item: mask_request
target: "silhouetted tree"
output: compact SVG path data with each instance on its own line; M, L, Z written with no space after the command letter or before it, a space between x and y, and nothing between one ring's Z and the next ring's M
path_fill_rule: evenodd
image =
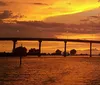
M71 49L73 50L70 50L70 55L75 55L77 51L75 49Z
M61 55L62 50L61 52L58 48L55 52L55 54L60 55Z
M31 48L28 53L30 55L38 55L39 53L39 49Z
M54 53L51 53L51 55L61 55L62 50L61 52L58 48Z
M27 49L25 47L21 46L16 48L15 47L14 54L18 56L23 56L27 54Z
M70 55L69 52L65 52L64 50L63 55L69 56L67 55Z
M32 54L34 53L36 49L34 48L29 49L29 52L27 53Z

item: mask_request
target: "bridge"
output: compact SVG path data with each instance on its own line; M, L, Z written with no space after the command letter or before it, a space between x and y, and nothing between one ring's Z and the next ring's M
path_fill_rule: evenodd
M92 44L95 43L100 43L100 41L96 40L88 40L74 39L65 39L51 38L9 38L5 37L7 38L0 38L0 41L12 41L13 43L13 47L12 52L15 50L16 46L16 42L19 41L38 41L39 43L39 55L38 55L40 58L41 54L41 47L42 47L41 43L44 41L55 41L60 42L58 41L63 42L64 42L64 53L65 51L64 57L66 57L66 52L67 42L78 42L89 43L90 45L90 57L92 57Z

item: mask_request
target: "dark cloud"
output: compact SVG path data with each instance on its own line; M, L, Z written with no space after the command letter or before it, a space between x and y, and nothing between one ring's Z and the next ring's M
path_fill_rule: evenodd
M97 1L100 2L100 0Z
M0 33L0 37L45 37L52 38L56 38L56 35L63 33L67 30L63 28L67 27L66 26L65 24L61 23L48 23L40 21L29 22L27 21L28 22L24 21L18 21L15 23L0 23L0 29L1 29Z
M8 18L11 18L12 16L12 12L8 10L4 10L1 14L0 12L0 20Z
M18 18L22 18L26 16L22 15L18 14L19 15L15 15L11 17L17 19Z
M0 33L0 37L54 37L54 34L56 34L48 31L43 31L38 28L39 27L35 27L31 25L27 24L23 24L19 22L20 23L0 23L0 31L1 29Z
M89 16L92 18L99 18L99 16Z
M66 26L66 24L62 23L49 23L41 21L19 21L16 23L21 24L29 25L35 27L48 28L65 28Z
M94 20L100 21L100 15L96 15L98 16L90 16L91 19L96 19Z
M89 19L83 19L79 21L85 22L89 21Z
M56 38L56 35L60 35L64 33L64 34L67 33L65 34L70 33L71 33L75 34L73 33L80 34L96 34L100 33L100 29L98 28L100 28L100 24L98 23L81 24L80 25L72 24L56 23L49 23L41 21L32 21L34 22L30 21L32 22L28 21L30 22L26 21L28 22L24 21L18 21L15 23L0 23L0 31L1 29L0 33L0 37L41 37L48 38L46 37L51 38Z
M12 19L23 18L24 16L25 15L17 14L15 15L11 12L13 11L5 10L4 11L0 13L0 20L2 20L12 18Z
M2 1L0 1L0 6L6 6L8 4Z
M40 5L49 5L45 3L36 2L38 3L31 3L29 4Z
M76 24L72 24L58 23L50 23L39 21L29 22L21 21L16 23L20 24L24 24L24 25L33 27L40 30L41 31L47 32L51 33L49 32L54 33L59 33L57 34L62 33L67 33L65 32L74 33L89 34L96 33L100 33L99 26L100 28L100 24L98 23L90 23Z
M86 23L92 23L90 22L95 23L100 22L100 16L98 15L94 15L96 16L90 16L85 19L80 20L81 22Z
M31 2L25 2L13 1L8 1L7 3L14 4L14 3L17 4L26 4L39 5L48 5L50 4L38 2L35 3ZM4 2L3 1L3 3L4 3ZM6 3L5 3L5 4L6 4Z

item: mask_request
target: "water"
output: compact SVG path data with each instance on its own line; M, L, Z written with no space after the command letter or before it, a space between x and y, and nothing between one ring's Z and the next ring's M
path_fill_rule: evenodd
M24 57L23 60L21 68L19 65L19 59L18 57L14 58L8 57L10 58L0 58L0 85L100 85L100 58L98 57L91 57L93 58L85 57L65 57L67 58L61 57L51 57L53 58L47 57L48 58L44 57L40 58L34 57L36 58L28 57Z

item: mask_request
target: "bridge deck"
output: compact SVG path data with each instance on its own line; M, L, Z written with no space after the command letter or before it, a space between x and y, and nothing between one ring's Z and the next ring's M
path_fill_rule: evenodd
M76 42L82 42L91 43L89 42L94 43L100 43L100 41L96 40L88 40L74 39L64 39L50 38L0 38L0 41L4 40L2 41L7 40L8 41L12 40L12 41L16 40L17 42L17 40L22 41L20 40L26 41L24 40L29 41L63 41Z
M63 41L65 43L64 50L65 54L66 52L66 43L69 42L79 42L90 43L90 57L92 57L92 43L100 43L100 41L96 40L88 40L74 39L64 39L50 38L9 38L5 37L7 38L0 38L0 41L5 41L3 40L9 41L13 41L13 48L12 52L13 52L16 46L16 42L19 41L39 41L39 57L41 53L41 42L44 41ZM63 55L66 56L66 55L67 54Z

